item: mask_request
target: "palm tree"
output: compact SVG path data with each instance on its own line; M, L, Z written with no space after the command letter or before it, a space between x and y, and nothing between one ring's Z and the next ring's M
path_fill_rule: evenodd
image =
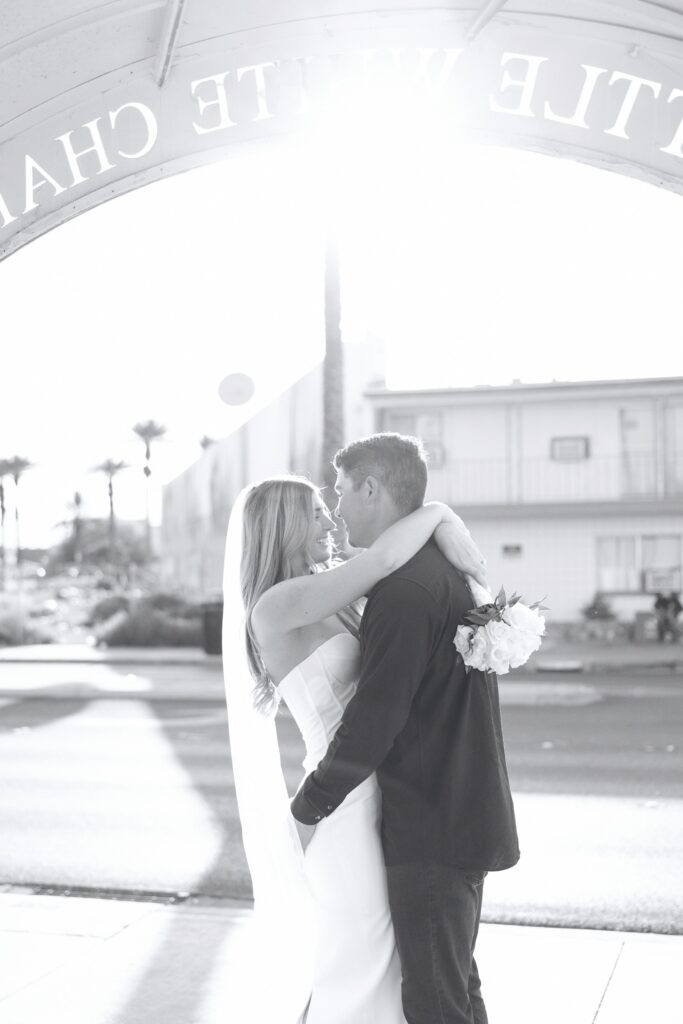
M19 566L21 559L20 532L19 525L19 510L18 489L21 478L26 470L31 468L35 465L31 461L20 456L14 456L4 462L8 469L7 475L11 476L15 485L15 519L16 541L16 551L17 567ZM4 560L4 535L3 537L3 562Z
M145 461L144 472L147 484L146 493L146 540L148 557L151 558L152 553L150 513L149 488L149 479L151 475L151 446L152 442L164 436L168 428L152 420L138 423L133 427L133 432L142 440L145 446Z
M323 431L321 476L326 486L334 488L335 474L331 461L335 453L344 444L344 371L341 326L341 305L338 243L334 234L330 231L326 240L325 259L325 355L323 365Z
M66 504L71 517L54 524L56 526L69 528L68 535L59 546L65 557L79 565L83 560L83 520L81 514L83 499L81 493L76 490L71 501Z
M74 556L74 561L79 565L82 561L83 556L82 549L82 525L81 510L83 502L82 496L80 492L76 491L70 504L70 508L73 512L72 527L72 541Z
M123 461L119 461L107 459L93 468L91 472L101 472L107 477L108 483L109 509L109 554L110 560L113 564L115 557L116 525L114 507L114 496L113 481L115 476L124 469L129 468L129 464Z
M11 463L9 459L0 459L0 586L5 590L6 576L6 543L5 530L6 508L5 499L4 478L10 475L11 469Z

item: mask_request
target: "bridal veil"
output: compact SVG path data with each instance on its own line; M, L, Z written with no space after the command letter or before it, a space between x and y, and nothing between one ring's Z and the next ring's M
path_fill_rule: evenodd
M250 673L245 646L245 616L240 583L245 501L252 487L241 490L232 509L227 533L223 582L224 609L222 631L223 668L228 717L233 775L246 858L253 885L254 915L248 938L251 962L247 967L241 957L240 976L234 980L243 989L248 975L253 999L247 994L240 1024L268 1020L273 1024L296 1024L303 1020L311 990L315 944L314 907L305 874L303 851L290 809L290 801L282 769L274 716L255 710L253 700L254 680ZM265 1002L271 1007L265 1018Z

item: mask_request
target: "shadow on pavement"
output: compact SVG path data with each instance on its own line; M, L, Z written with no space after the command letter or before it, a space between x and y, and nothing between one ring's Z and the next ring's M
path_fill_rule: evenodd
M187 933L187 921L180 914L172 919L164 938L149 963L143 976L117 1017L117 1024L148 1024L151 1013L158 1014L160 1020L169 1000L169 975L182 971L182 984L173 983L173 1020L189 1022L201 1019L201 1010L204 997L217 971L229 969L225 952L228 933L234 926L233 922L213 919L210 926L207 921L204 934L211 936L210 943L198 943L196 938ZM219 785L208 783L202 778L195 759L189 757L187 744L179 742L177 730L171 727L172 722L159 715L159 723L169 744L191 782L196 793L201 796L220 828L221 844L216 855L196 881L193 889L197 894L216 892L216 874L222 876L222 888L245 899L245 907L250 906L251 888L243 850L232 785L227 714L224 708L223 723L215 726L212 741L218 734L225 745L225 782ZM293 723L285 723L288 734Z
M80 713L95 699L101 698L102 694L93 686L92 696L76 697L59 696L63 692L72 690L72 684L64 683L32 690L31 696L16 698L0 706L0 733L11 732L19 728L45 726Z
M214 988L221 971L231 969L228 962L229 938L234 939L235 922L213 912L200 919L179 915L169 916L166 931L158 934L158 944L126 1001L117 1012L116 1024L148 1024L149 1020L200 1021L207 991ZM196 879L192 887L193 894L210 896L218 891L242 898L246 909L250 906L251 890L233 791L227 713L224 707L214 709L218 721L210 727L210 745L225 749L224 768L209 768L208 760L197 756L197 751L206 740L206 733L197 732L188 744L187 733L179 732L174 715L168 715L168 703L152 701L147 705L154 714L162 734L193 789L207 807L220 832L220 844L215 855ZM0 707L0 734L27 727L34 729L78 715L94 702L107 698L107 693L94 686L89 694L87 685L79 681L78 688L87 691L81 696L73 696L74 682L64 682L31 690L30 696L13 698ZM285 721L282 725L289 747L299 739L293 722ZM132 692L131 699L144 701L144 695ZM174 701L172 706L180 712L184 702ZM298 783L290 769L289 785Z

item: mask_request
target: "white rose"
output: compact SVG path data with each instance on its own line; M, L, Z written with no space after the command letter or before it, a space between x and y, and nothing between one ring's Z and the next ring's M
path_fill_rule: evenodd
M491 648L488 657L488 664L491 670L497 674L506 674L509 670L509 652L503 647L498 645Z
M470 640L474 632L472 627L460 625L457 629L453 643L455 644L457 650L463 658L468 654L470 646Z
M513 639L510 650L510 663L513 668L519 667L525 663L533 652L539 649L541 645L541 636L531 632L515 630L513 635Z
M465 659L467 664L477 669L482 670L486 669L486 661L488 649L484 630L480 629L475 631L472 642L473 646L469 657Z
M510 653L510 668L516 668L526 663L531 652L524 647L520 646L516 646Z
M506 642L510 633L510 628L505 622L493 620L488 622L485 628L493 644L500 644Z
M544 618L536 609L532 609L520 602L519 602L506 610L506 618L512 627L525 633L530 633L536 636L542 636L545 631L545 622Z

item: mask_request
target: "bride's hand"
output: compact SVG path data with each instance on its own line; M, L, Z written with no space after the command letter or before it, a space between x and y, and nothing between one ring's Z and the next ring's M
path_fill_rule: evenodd
M338 557L345 561L358 555L364 549L351 546L348 539L348 531L345 524L342 520L335 516L337 527L334 538L336 546L336 552Z
M452 509L447 509L448 515L444 514L444 519L434 532L434 538L440 549L445 556L454 566L467 575L471 576L482 586L487 588L486 563L479 549L462 519Z

